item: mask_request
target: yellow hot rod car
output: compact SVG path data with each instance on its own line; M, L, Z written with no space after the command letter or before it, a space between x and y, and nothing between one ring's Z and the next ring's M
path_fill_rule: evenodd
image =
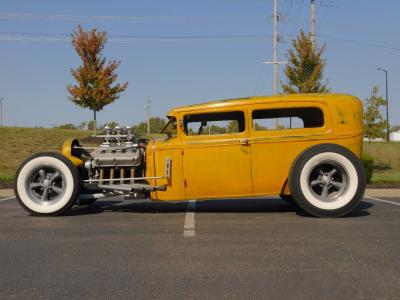
M218 101L176 108L167 113L168 122L162 132L167 136L164 140L150 141L137 139L129 129L116 128L116 133L107 127L103 142L99 147L85 148L76 140L68 140L64 143L62 154L53 152L38 153L25 160L18 169L15 184L15 193L20 204L32 215L57 215L67 212L75 202L87 203L103 197L127 194L141 195L155 200L168 201L263 196L279 196L285 200L292 201L309 214L319 217L333 217L344 216L356 208L365 191L365 177L363 168L359 160L362 150L362 102L353 96L338 94L300 94L266 97L255 97Z

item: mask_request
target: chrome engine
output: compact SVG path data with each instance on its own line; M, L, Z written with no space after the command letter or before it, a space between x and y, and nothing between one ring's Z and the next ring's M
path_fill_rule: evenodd
M103 142L100 146L93 148L85 147L81 147L76 139L72 146L72 155L82 159L85 167L81 169L83 187L87 191L107 191L111 192L134 193L135 197L138 195L147 195L152 191L165 191L167 185L150 185L148 180L153 179L165 179L169 182L171 171L171 166L172 160L166 157L166 175L146 177L146 147L149 140L135 138L130 128L121 129L118 125L113 133L110 128L105 128L107 134L95 137L103 138ZM94 194L88 195L93 198Z
M105 127L106 135L97 136L104 139L103 143L92 152L90 153L90 157L85 163L85 168L88 172L88 179L101 183L110 183L125 184L134 183L134 178L143 177L145 169L145 152L146 140L139 140L135 138L129 126L123 129L118 126L114 129L114 133L109 127Z

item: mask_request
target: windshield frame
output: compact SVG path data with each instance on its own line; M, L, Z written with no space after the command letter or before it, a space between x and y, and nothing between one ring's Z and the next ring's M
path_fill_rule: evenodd
M168 121L161 131L162 134L166 134L168 137L169 138L177 137L178 133L177 124L177 120L175 116L167 115ZM175 127L174 125L175 122Z

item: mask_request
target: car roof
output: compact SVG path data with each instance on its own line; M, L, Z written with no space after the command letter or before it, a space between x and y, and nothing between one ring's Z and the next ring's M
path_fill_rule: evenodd
M200 110L218 108L234 106L243 105L250 105L263 103L268 102L277 102L282 101L291 102L314 101L334 102L344 98L354 98L353 96L346 94L320 94L315 93L311 94L291 94L287 95L265 96L254 96L242 98L227 99L223 100L211 101L198 104L189 105L177 107L171 110L167 115L174 115L179 112L200 111Z

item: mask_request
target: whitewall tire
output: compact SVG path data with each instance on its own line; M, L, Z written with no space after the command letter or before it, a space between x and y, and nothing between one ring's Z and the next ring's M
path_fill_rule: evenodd
M33 215L46 215L50 216L64 214L75 203L79 196L80 184L79 173L76 167L67 158L60 154L55 152L45 152L35 154L23 162L17 171L14 188L17 199L23 208Z
M362 198L365 190L365 176L363 168L358 158L350 151L342 146L331 144L325 144L314 146L300 154L292 166L289 176L289 188L297 204L308 213L317 217L338 217L346 215L355 209Z

